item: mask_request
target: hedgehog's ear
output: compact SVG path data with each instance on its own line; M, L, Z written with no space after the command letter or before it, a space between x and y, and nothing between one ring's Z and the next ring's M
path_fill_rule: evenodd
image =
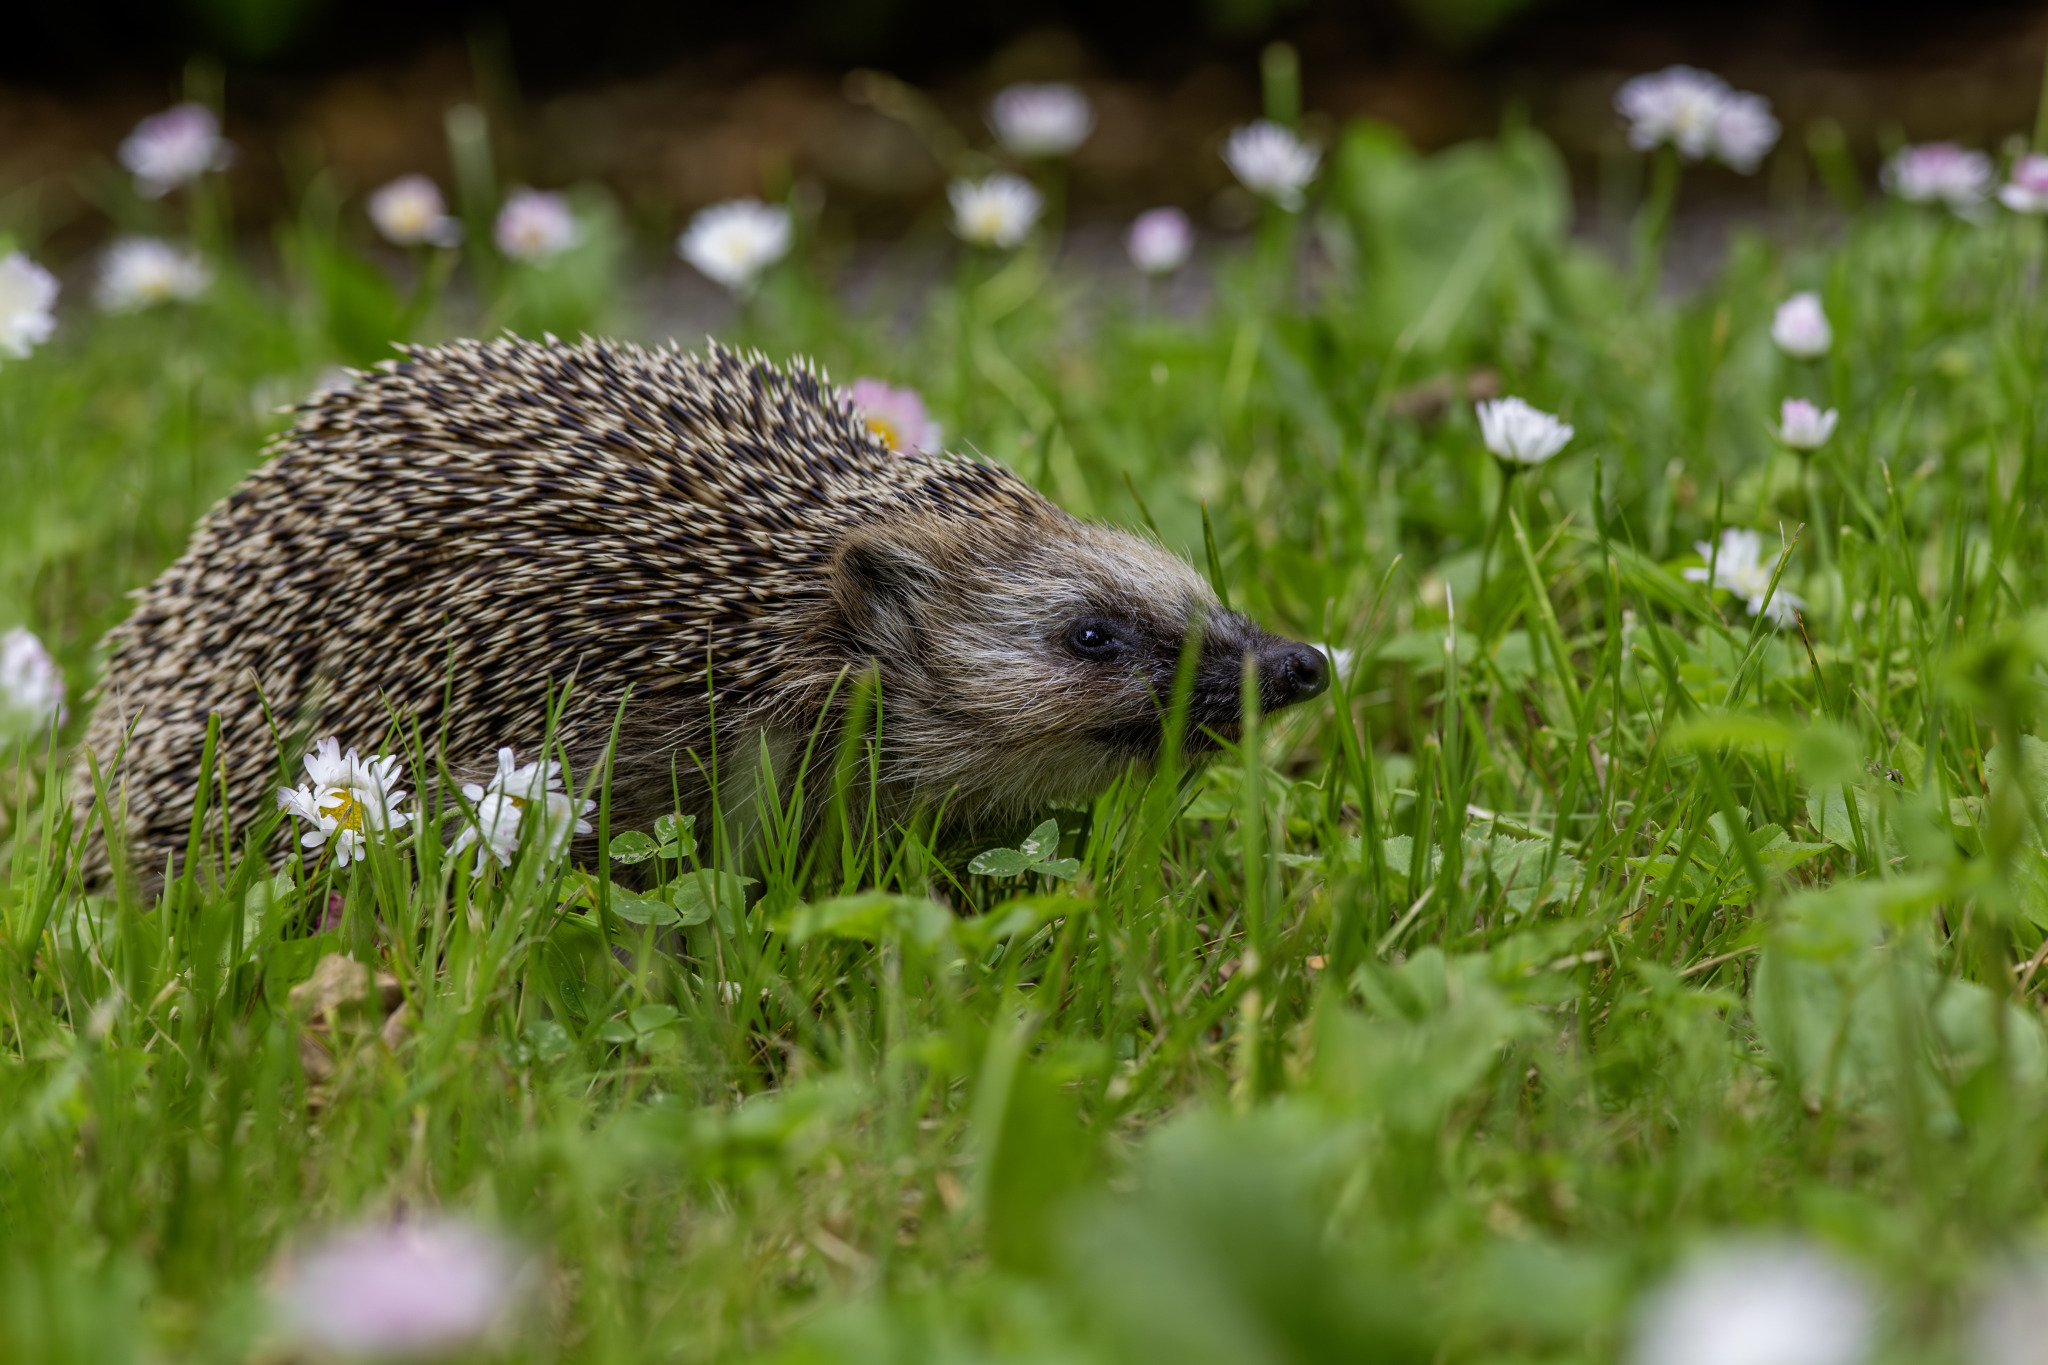
M899 660L914 655L922 602L939 580L939 574L916 548L886 535L869 533L851 538L836 555L832 575L832 595L842 628L858 651L886 660Z

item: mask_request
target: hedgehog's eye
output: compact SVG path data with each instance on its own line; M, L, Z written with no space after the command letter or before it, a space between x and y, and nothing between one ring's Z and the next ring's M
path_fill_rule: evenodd
M1108 661L1119 657L1128 647L1128 640L1111 624L1098 620L1083 620L1070 627L1066 641L1069 651L1081 658L1096 661Z

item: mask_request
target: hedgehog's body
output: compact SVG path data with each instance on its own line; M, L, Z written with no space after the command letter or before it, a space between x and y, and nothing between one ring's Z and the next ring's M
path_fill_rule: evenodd
M549 689L573 683L555 735L579 774L592 771L624 706L613 778L613 828L644 827L661 813L709 805L703 763L754 771L762 742L781 760L813 730L839 679L875 664L884 700L883 776L893 802L940 801L964 824L1013 818L1044 802L1086 796L1159 742L1158 709L1191 621L1208 620L1194 714L1216 728L1236 723L1238 659L1258 654L1269 707L1320 689L1321 659L1220 609L1200 576L1155 544L1067 517L1014 475L988 464L890 451L816 375L715 349L704 359L615 345L503 342L427 350L310 404L269 461L202 521L189 552L160 577L117 631L86 746L104 765L120 759L130 865L148 877L185 846L209 713L221 715L221 761L237 830L271 806L279 768L271 723L371 750L399 720L463 774L486 769L497 746L541 743Z

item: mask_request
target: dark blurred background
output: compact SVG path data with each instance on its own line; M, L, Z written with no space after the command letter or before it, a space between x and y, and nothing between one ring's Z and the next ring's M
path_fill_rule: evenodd
M1788 61L1929 62L2026 25L2042 6L1970 2L1930 5L1899 0L1732 0L1717 4L1627 3L1617 0L1123 0L1092 3L1029 0L975 5L935 0L760 0L745 4L691 0L527 0L503 5L430 0L80 0L25 5L0 64L8 79L57 85L116 72L175 71L193 51L211 50L249 72L297 76L330 74L357 65L400 63L436 42L463 41L482 23L503 32L522 76L544 89L594 80L641 77L720 48L740 49L761 60L823 66L880 65L914 81L945 80L973 70L1025 34L1052 27L1072 36L1104 74L1163 79L1277 36L1293 37L1321 65L1427 59L1486 67L1644 64L1678 52L1706 63L1767 54Z
M1770 96L1796 149L1819 117L1835 120L1866 168L1894 141L1949 136L1985 147L2034 126L2048 35L2048 8L1967 0L1936 6L1893 0L1730 0L1717 4L1626 3L1622 0L1027 0L976 5L934 0L581 0L481 4L444 0L41 0L19 6L0 54L0 192L38 186L48 221L60 224L78 167L106 160L133 121L200 83L219 89L242 158L233 175L237 207L259 213L289 201L295 165L325 164L354 191L410 169L447 174L442 115L451 104L473 100L491 113L511 175L543 186L602 181L632 212L668 218L734 193L779 193L806 178L856 218L899 219L936 194L945 170L910 129L849 97L849 71L884 70L928 92L935 108L972 137L986 96L1010 79L1079 79L1097 103L1101 125L1072 167L1076 211L1114 213L1159 201L1208 206L1226 182L1215 148L1231 124L1258 112L1258 52L1277 39L1300 51L1307 108L1328 120L1369 115L1392 123L1423 148L1489 133L1509 117L1528 118L1556 141L1585 185L1623 155L1610 97L1626 75L1683 60ZM1783 176L1702 173L1702 193L1762 199Z

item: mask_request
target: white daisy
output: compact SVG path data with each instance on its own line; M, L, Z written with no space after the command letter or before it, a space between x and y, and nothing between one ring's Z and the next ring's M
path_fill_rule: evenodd
M573 834L591 834L593 827L585 817L596 808L593 800L576 801L563 791L560 763L550 760L518 766L514 749L502 746L497 752L497 771L488 784L464 784L460 790L474 808L474 818L451 845L450 853L458 855L472 845L479 846L474 875L481 875L489 860L509 868L518 850L527 810L532 807L540 824L537 831L548 862L564 854Z
M978 245L1010 249L1022 243L1041 214L1043 203L1040 192L1021 176L1002 172L978 181L954 180L947 189L954 216L954 232L966 241Z
M1543 464L1555 456L1571 439L1575 429L1554 416L1535 408L1519 397L1512 396L1475 405L1484 442L1490 451L1504 461L1530 466Z
M11 732L32 735L47 731L52 720L63 721L65 688L61 671L39 638L24 626L0 634L0 736Z
M1719 76L1684 65L1675 65L1658 72L1637 76L1624 83L1615 96L1615 108L1627 122L1630 146L1646 151L1668 142L1689 160L1703 159L1712 147L1717 120L1730 88Z
M1894 154L1881 171L1880 182L1888 192L1910 203L1941 203L1960 215L1972 215L1992 192L1995 175L1992 161L1986 154L1951 143L1939 142L1904 147Z
M368 215L380 233L393 244L404 246L427 244L451 247L461 240L462 224L447 213L446 204L439 188L432 180L422 174L407 174L387 183L372 194L367 205Z
M1974 1365L2040 1365L2048 1339L2048 1265L2036 1255L2002 1267L1977 1291L1972 1334L1975 1350L1966 1358Z
M931 419L921 395L913 388L893 386L880 379L864 377L856 380L848 387L843 399L862 420L867 429L879 436L896 452L936 452L942 448L942 428Z
M1322 153L1283 125L1266 119L1234 129L1221 154L1234 175L1246 188L1290 211L1300 210L1304 201L1303 191L1316 174Z
M991 101L987 122L1004 148L1015 156L1031 158L1063 156L1077 149L1093 130L1095 116L1085 95L1074 85L1063 83L1016 83L1004 89Z
M2048 155L2030 153L2019 158L2011 169L2009 182L1998 191L2001 202L2012 211L2030 214L2048 213Z
M701 273L738 294L747 291L763 270L783 258L790 250L792 231L789 210L748 197L719 203L700 211L677 241L678 254Z
M1632 1365L1861 1365L1874 1347L1876 1304L1867 1284L1853 1270L1816 1249L1797 1243L1724 1246L1696 1257L1645 1302L1628 1356Z
M1798 451L1813 451L1825 444L1832 434L1838 421L1838 412L1832 409L1822 410L1804 399L1788 399L1782 403L1779 439L1788 448Z
M225 169L233 160L234 148L220 136L218 119L207 106L188 102L142 120L121 145L118 155L121 162L135 177L139 192L149 198L159 198L208 171Z
M1832 343L1832 329L1818 295L1811 291L1801 291L1792 295L1775 310L1771 331L1772 339L1783 352L1798 359L1815 359L1827 353Z
M1132 222L1126 236L1126 247L1133 264L1145 274L1168 274L1180 268L1190 256L1194 242L1193 226L1185 213L1176 208L1165 207L1145 211Z
M1669 143L1687 160L1700 160L1712 156L1744 174L1752 172L1778 140L1781 128L1764 96L1736 91L1717 75L1680 64L1626 81L1615 96L1615 107L1628 125L1628 140L1641 151Z
M1752 174L1779 138L1782 126L1770 111L1769 101L1761 95L1744 92L1732 92L1725 99L1716 117L1713 139L1713 155L1741 174Z
M370 835L403 828L411 819L410 814L399 810L408 795L397 787L400 763L396 756L375 755L364 761L352 747L344 753L335 737L327 737L302 759L309 780L297 788L279 788L276 796L280 806L310 826L301 836L301 845L309 850L331 845L338 867L346 867L363 856Z
M504 256L521 261L536 262L552 258L575 245L581 235L566 199L559 194L523 188L514 191L503 205L494 227L494 241Z
M212 270L195 251L157 238L137 237L116 242L103 254L95 298L102 310L115 313L135 312L166 302L191 300L203 293L212 281Z
M384 1359L439 1357L477 1346L516 1309L521 1271L519 1248L483 1227L455 1219L428 1217L406 1223L357 1225L319 1240L283 1266L276 1297L283 1325L297 1343L321 1358Z
M1683 570L1685 580L1708 584L1710 589L1723 589L1743 598L1750 616L1761 616L1780 629L1796 623L1797 613L1806 606L1805 600L1782 585L1766 600L1774 572L1787 549L1765 561L1761 534L1749 529L1727 528L1722 533L1718 556L1712 544L1697 542L1694 549L1709 563Z
M501 792L464 785L465 794L475 789L473 823L464 829L450 848L451 855L459 855L474 842L479 846L472 876L481 876L488 861L495 860L499 865L509 867L518 850L525 802Z
M15 358L25 358L35 346L48 339L55 327L53 306L59 287L55 277L19 250L0 258L0 352Z

